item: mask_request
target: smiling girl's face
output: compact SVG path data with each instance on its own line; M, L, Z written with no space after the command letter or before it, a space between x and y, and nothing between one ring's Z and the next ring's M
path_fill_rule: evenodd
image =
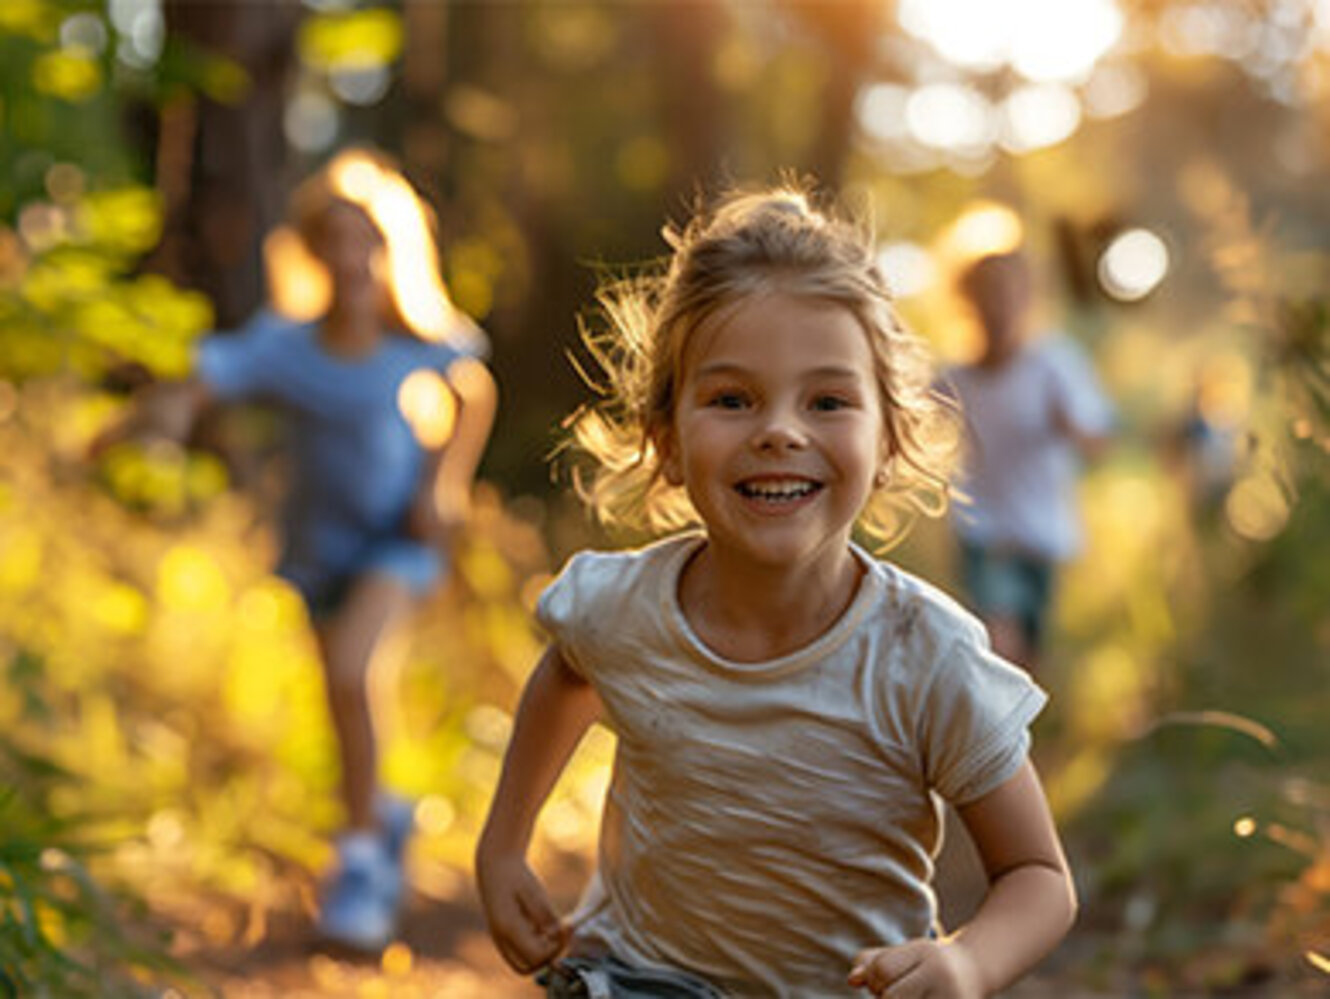
M673 421L659 442L666 481L685 488L717 551L766 569L827 567L848 556L849 535L887 458L887 434L872 355L865 332L853 314L842 306L778 292L753 296L703 322L686 345Z
M359 301L376 302L381 295L378 259L383 250L383 239L378 229L365 211L357 205L343 201L334 201L320 220L311 240L312 249L328 271L335 296L344 302Z

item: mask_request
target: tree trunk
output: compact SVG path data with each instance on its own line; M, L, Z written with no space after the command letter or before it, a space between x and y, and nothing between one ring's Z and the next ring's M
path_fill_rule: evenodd
M301 10L296 0L266 0L260 3L203 2L199 0L167 0L164 7L168 38L206 53L235 61L246 73L250 83L238 101L227 104L202 94L179 99L164 111L160 124L157 158L158 184L168 205L162 245L149 264L180 283L204 292L213 301L219 328L237 326L265 299L261 247L265 235L282 217L286 195L287 148L282 127L287 85L295 63L294 37Z

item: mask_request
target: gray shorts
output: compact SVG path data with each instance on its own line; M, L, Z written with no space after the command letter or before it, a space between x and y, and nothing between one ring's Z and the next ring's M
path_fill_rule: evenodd
M609 955L603 958L568 958L557 963L537 977L537 982L546 986L548 999L723 999L723 993L705 982L685 973L672 970L634 968Z

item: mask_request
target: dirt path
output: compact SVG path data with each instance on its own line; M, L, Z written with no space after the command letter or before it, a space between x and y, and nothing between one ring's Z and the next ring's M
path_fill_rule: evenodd
M289 919L272 926L264 940L253 949L207 954L193 964L197 972L227 999L312 999L316 997L371 999L378 997L405 999L538 999L541 991L507 970L492 948L476 908L469 904L441 904L417 899L409 907L398 942L377 959L329 952L318 947L306 921Z
M544 991L508 970L491 945L473 893L464 890L454 901L440 902L415 895L407 908L398 941L377 959L329 952L318 946L307 918L288 914L271 920L260 943L250 949L236 948L197 955L190 963L201 978L227 999L485 999L541 999ZM1033 977L1005 994L1007 999L1095 999L1099 994L1082 991L1052 973Z
M441 864L429 869L417 864L412 873L413 888L397 940L381 956L369 957L333 952L321 947L311 927L313 882L306 882L290 896L304 896L303 911L285 910L268 914L260 931L249 934L256 943L198 952L186 958L190 967L224 999L536 999L542 999L544 991L508 969L491 944L468 871ZM1077 931L1039 972L1003 994L1005 999L1103 999L1123 992L1093 992L1074 982L1074 969L1088 960L1095 950ZM576 853L557 852L545 855L540 866L556 906L565 911L571 909L589 873L589 858ZM978 868L962 849L943 866L946 892L962 912L977 903L976 879Z
M412 887L395 942L377 957L330 950L321 945L312 927L314 883L306 882L289 897L304 897L304 905L268 914L252 946L238 945L196 952L185 959L190 968L226 999L473 999L541 999L544 991L507 968L490 941L469 872L441 864L424 870L422 860L411 872ZM588 874L586 857L562 852L549 858L543 869L554 903L564 912L572 907Z

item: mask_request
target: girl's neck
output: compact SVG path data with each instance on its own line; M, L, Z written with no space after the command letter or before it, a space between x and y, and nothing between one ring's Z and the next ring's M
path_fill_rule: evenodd
M376 310L360 305L343 305L335 302L320 326L320 338L323 346L328 352L340 357L360 357L372 352L378 344L382 334L382 327Z
M809 645L834 625L851 604L865 570L847 544L842 552L808 566L762 567L727 560L709 541L702 546L685 567L679 586L679 601L686 619L699 638L717 654L737 662L760 662L782 657Z

